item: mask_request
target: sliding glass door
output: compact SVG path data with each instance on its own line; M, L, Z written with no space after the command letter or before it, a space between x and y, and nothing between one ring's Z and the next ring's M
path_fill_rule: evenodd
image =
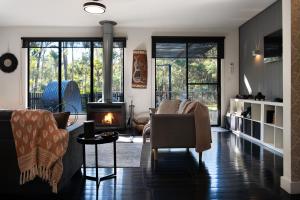
M220 67L218 61L219 60L217 55L218 45L217 43L210 43L188 43L188 97L193 100L198 100L208 106L210 116L210 120L212 125L218 125L218 117L219 110L220 80L219 71Z
M223 42L224 38L199 38L153 37L153 57L155 60L155 78L156 82L155 87L155 103L157 107L163 99L186 99L197 100L207 105L209 109L210 119L212 125L220 125L220 69L221 59L223 56Z

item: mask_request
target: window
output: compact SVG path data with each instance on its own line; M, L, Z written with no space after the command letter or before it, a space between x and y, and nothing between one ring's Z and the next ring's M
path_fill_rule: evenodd
M220 71L221 59L223 58L224 38L218 37L211 38L203 37L196 38L192 37L152 37L152 55L155 60L155 103L157 107L163 99L187 99L198 100L208 106L210 114L211 125L220 125Z
M42 97L46 89L46 87L50 82L52 85L52 87L58 88L58 62L59 46L58 42L50 42L44 41L46 42L32 42L31 45L32 47L28 49L28 57L30 58L28 61L30 67L29 68L30 73L28 80L28 92L29 97L28 101L29 105L33 108L40 108L49 106L54 102L58 103L58 92L52 93L50 98L46 101L42 101ZM51 91L48 90L47 93Z
M113 101L118 102L123 102L124 100L124 89L123 85L124 75L123 73L124 69L124 48L120 48L124 45L123 44L118 42L114 42L113 47L113 56L112 54L113 62L113 81L112 85ZM94 85L94 101L97 101L102 98L103 73L102 68L103 70L103 59L99 59L99 58L103 58L103 50L102 43L100 42L95 42L94 45L94 69L93 73L94 75L93 79Z
M28 107L31 108L54 110L67 110L72 112L85 113L87 102L101 100L102 96L103 75L102 71L103 67L103 50L101 38L47 38L43 39L39 38L23 38L23 48L28 48ZM115 38L113 52L113 101L120 102L124 101L123 76L124 60L124 49L126 46L125 38Z

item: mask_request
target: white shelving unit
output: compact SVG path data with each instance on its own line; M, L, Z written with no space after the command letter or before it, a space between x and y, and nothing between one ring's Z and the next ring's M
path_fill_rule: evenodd
M244 99L230 99L230 113L226 116L230 116L231 127L230 127L233 133L243 136L248 139L262 144L282 154L283 152L283 103L275 102L263 101L259 101ZM251 114L245 118L242 114L246 109L251 109Z

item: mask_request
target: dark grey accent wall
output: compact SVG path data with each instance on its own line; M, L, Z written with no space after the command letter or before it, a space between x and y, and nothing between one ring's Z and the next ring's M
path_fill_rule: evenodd
M244 80L244 76L247 77L252 90L252 94L255 95L259 92L261 92L265 95L268 100L273 100L278 97L282 99L283 93L283 85L282 62L266 63L263 62L264 36L283 28L282 27L282 4L281 0L279 0L262 12L244 24L239 28L239 41L240 63L239 78L240 84L239 90L240 94L248 94ZM262 57L253 57L252 52L254 49L255 51L257 44L262 53Z

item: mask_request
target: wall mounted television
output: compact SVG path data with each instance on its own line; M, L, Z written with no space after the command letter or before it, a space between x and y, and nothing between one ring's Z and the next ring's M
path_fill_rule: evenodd
M280 29L264 37L264 63L277 62L282 60L282 29Z

